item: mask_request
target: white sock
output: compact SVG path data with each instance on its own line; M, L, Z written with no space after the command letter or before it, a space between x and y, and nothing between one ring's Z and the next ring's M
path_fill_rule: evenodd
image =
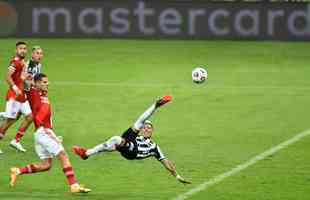
M134 124L133 127L134 129L139 130L143 127L145 121L153 114L156 109L156 108L155 104L151 105L137 120Z
M80 185L77 183L75 183L70 186L72 187L78 187Z
M5 112L0 112L0 118L7 118L5 116Z
M86 153L87 156L90 156L100 152L109 151L111 151L115 149L115 145L120 145L122 141L122 138L119 136L114 136L107 140L107 141L92 148L87 150Z

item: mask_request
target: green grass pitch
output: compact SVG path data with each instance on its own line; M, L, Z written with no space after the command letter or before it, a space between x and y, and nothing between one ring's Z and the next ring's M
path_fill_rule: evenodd
M40 45L44 48L43 71L49 75L50 83L49 94L54 112L54 128L56 133L64 137L64 143L72 162L78 181L92 188L93 192L85 195L74 195L70 194L58 160L54 160L54 165L50 172L20 176L16 188L9 188L8 183L9 167L16 165L23 166L38 159L34 152L33 137L33 128L29 129L22 141L28 152L24 154L16 152L7 145L15 135L16 125L9 130L4 140L0 142L0 148L6 153L0 156L0 200L30 200L89 199L93 200L116 199L144 200L148 199L169 200L209 179L229 170L239 164L309 128L310 88L310 43L205 41L131 40L26 39L30 45ZM310 200L310 138L307 137L300 141L233 176L189 198L195 200L201 199L224 200ZM118 153L100 154L84 162L70 152L70 148L74 143L89 147L103 141L113 135L120 134L133 123L138 116L158 97L166 93L172 93L174 97L172 102L162 108L151 118L155 126L153 138L161 147L164 153L176 166L180 174L194 182L189 186L184 186L178 182L153 158L141 161L128 161L120 157ZM17 39L0 39L0 74L2 81L6 72L9 59L13 54L14 46ZM209 80L200 86L191 82L191 69L201 65L205 66L209 73ZM0 85L0 108L4 110L6 86L3 81Z

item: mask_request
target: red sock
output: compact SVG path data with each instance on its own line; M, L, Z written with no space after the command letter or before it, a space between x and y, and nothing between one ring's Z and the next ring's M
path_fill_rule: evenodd
M38 170L37 169L33 164L30 164L25 167L19 168L21 174L34 173Z
M63 171L66 177L69 184L69 185L73 185L73 184L77 183L73 170L73 168L71 167L65 167L67 168L63 168Z
M20 140L23 136L25 132L25 128L19 128L16 134L15 138L16 142L19 142Z

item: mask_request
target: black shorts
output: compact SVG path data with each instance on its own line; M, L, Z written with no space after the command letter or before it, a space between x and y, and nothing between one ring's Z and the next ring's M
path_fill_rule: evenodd
M136 142L136 138L138 135L138 133L134 132L134 131L131 127L125 131L122 135L121 137L126 140L124 146L120 147L117 148L117 149L123 157L130 160L135 159L136 159L138 151L138 147Z

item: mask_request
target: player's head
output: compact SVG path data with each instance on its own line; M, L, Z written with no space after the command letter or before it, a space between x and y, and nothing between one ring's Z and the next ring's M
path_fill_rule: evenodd
M27 51L27 46L26 42L20 41L16 43L16 48L15 53L16 51L16 56L17 56L23 59L24 58L25 58Z
M152 122L148 120L147 119L144 123L144 125L142 129L142 131L143 137L147 138L151 138L152 136L152 135L154 128Z
M34 79L35 85L36 88L43 92L47 92L48 90L48 79L47 75L43 74L44 73L40 73L36 75L35 75Z
M32 60L38 63L40 62L43 56L43 49L39 46L33 46L32 51Z

